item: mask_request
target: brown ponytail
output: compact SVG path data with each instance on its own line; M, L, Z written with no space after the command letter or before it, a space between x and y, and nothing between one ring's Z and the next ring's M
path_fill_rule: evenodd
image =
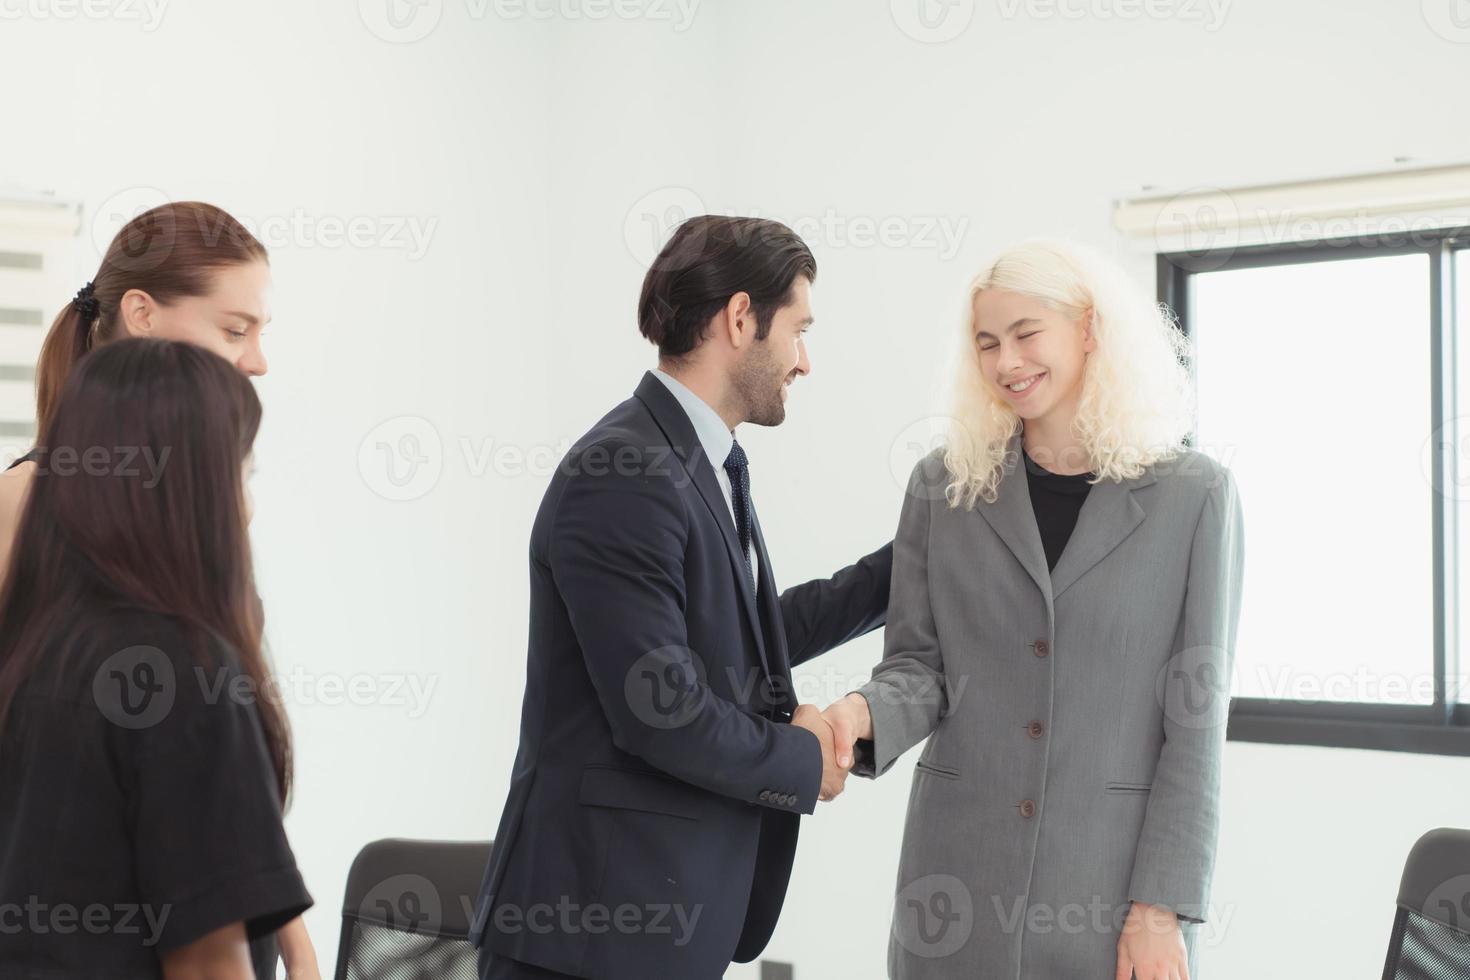
M237 220L218 207L200 202L171 202L144 212L127 223L113 239L91 284L93 294L86 299L81 292L59 312L44 341L36 366L37 434L45 432L64 384L73 366L91 349L126 334L119 313L122 295L137 288L163 304L209 293L213 273L222 267L269 260L264 246Z

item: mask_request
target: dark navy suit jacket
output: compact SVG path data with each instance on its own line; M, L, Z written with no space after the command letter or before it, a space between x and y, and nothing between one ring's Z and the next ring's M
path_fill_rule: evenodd
M801 815L816 807L822 769L819 742L809 731L788 724L795 707L790 668L885 623L892 558L891 543L832 576L777 593L758 520L752 522L760 579L758 602L717 477L682 406L653 373L646 373L632 398L617 406L572 447L550 483L533 526L530 551L530 639L518 754L472 926L472 940L484 950L573 976L615 980L714 980L734 961L754 960L770 939L784 899Z

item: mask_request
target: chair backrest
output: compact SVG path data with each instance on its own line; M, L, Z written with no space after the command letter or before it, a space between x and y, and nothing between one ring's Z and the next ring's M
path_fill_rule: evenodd
M342 928L335 975L336 980L422 980L433 978L477 980L476 951L467 938L481 881L491 850L491 842L451 842L387 839L368 844L359 852L350 870L344 899Z
M1407 860L1397 900L1397 910L1382 980L1442 980L1470 977L1470 830L1444 828L1431 831L1417 841Z

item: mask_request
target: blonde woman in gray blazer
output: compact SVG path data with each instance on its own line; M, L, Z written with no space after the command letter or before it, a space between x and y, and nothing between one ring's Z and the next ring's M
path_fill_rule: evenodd
M1197 980L1197 929L1212 914L1209 898L1219 819L1219 790L1243 562L1241 505L1229 469L1182 444L1193 414L1184 340L1170 318L1108 263L1078 246L1034 241L1006 251L972 286L950 434L944 446L919 462L909 482L896 537L884 657L865 686L827 708L840 751L858 775L878 777L904 752L927 739L912 776L887 966L893 980L972 978L999 980ZM1069 535L1047 505L1051 547L1066 539L1051 568L1028 488L1043 470L1089 483Z

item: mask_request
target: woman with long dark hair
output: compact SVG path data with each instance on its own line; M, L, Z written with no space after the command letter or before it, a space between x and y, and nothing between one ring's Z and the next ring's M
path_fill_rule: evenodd
M132 336L191 342L219 355L248 377L261 376L268 368L260 345L263 328L270 320L271 275L267 250L236 218L218 207L203 202L170 202L139 214L124 225L113 238L94 276L57 315L44 341L36 369L37 433L44 432L66 379L78 360L105 344ZM0 576L13 540L19 516L34 475L38 450L32 449L0 474ZM261 961L281 954L292 977L313 980L318 974L315 952L303 922L293 919L274 937L264 937L254 945Z
M249 380L218 356L189 343L131 339L105 345L78 363L51 407L0 596L0 886L8 928L0 928L0 975L245 978L255 975L248 943L297 918L311 904L281 825L282 808L290 789L291 751L286 719L269 679L247 532L251 504L243 479L262 410Z

